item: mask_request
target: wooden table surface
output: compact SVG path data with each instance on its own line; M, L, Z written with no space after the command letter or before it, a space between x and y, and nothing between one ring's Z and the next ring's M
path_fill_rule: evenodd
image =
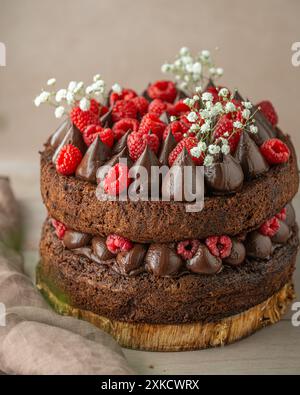
M221 348L190 352L158 353L129 350L123 349L130 365L139 373L150 374L300 374L300 327L294 327L291 322L292 311L290 310L281 322L258 332L250 337L232 345ZM34 267L38 260L38 247L41 225L45 217L46 213L41 201L39 190L39 170L37 161L25 162L13 160L0 162L0 175L8 175L11 179L13 188L21 206L25 231L24 253L25 261L25 270L33 278L34 276ZM297 300L300 301L300 270L297 270L295 277L296 289L298 296ZM300 213L300 194L293 199L298 218Z

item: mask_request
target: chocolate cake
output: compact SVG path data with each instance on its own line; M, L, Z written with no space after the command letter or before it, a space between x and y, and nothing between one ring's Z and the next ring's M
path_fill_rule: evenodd
M122 89L117 83L106 96L104 83L98 74L90 86L72 82L67 89L44 93L35 100L37 105L49 101L56 106L55 116L67 115L64 121L46 143L41 154L41 194L49 215L43 227L40 249L41 259L37 271L37 286L58 312L88 320L113 335L122 346L146 350L171 351L199 349L227 344L242 338L269 324L277 322L294 296L292 280L299 242L294 210L291 202L298 189L299 182L296 155L290 138L278 128L278 116L272 104L267 100L252 106L239 92L218 86L211 78L205 88L199 86L205 75L193 72L193 84L185 83L192 70L212 65L205 50L195 59L183 48L176 62L163 68L178 75L177 85L168 79L151 83L140 96L132 89ZM219 73L209 68L212 77ZM191 66L182 68L185 61Z

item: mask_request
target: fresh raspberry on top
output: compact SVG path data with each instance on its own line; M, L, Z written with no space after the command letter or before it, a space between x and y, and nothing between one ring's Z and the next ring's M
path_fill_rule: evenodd
M137 95L137 94L134 90L130 89L123 89L121 93L120 94L116 92L112 92L110 96L110 105L112 106L119 100L130 100L136 97Z
M129 173L128 168L124 163L118 163L112 167L109 171L104 179L103 183L104 191L108 194L112 196L116 196L123 192L129 185L130 183L130 179L128 173Z
M78 107L74 107L71 111L70 113L70 117L73 124L82 132L85 130L88 125L93 124L99 124L100 122L99 120L99 116L94 113L94 112L90 110L84 111L82 110Z
M195 254L197 251L200 244L201 243L197 240L184 240L186 241L182 241L177 244L177 253L182 256L185 260L191 259Z
M173 105L171 105L168 111L168 112L170 115L179 117L185 114L190 111L190 108L184 103L184 99L182 99L178 101Z
M128 137L127 143L130 156L135 162L140 156L143 152L147 144L151 150L156 154L157 154L160 146L160 142L158 136L150 132L147 134L140 135L139 133L131 133Z
M150 112L148 113L152 113L158 116L159 118L164 112L168 112L171 106L170 103L168 103L160 99L154 99L149 105L148 111Z
M166 124L160 120L158 116L154 114L150 113L148 113L142 118L139 129L138 133L142 135L144 134L148 134L149 132L150 131L155 134L161 139L164 131L166 127Z
M276 217L277 218L282 221L285 221L287 216L287 209L285 208L283 208L280 212L275 215Z
M107 237L106 244L108 249L111 253L116 254L123 251L129 251L133 248L133 244L129 239L113 234Z
M140 118L144 116L148 111L149 106L149 102L144 97L140 96L132 99L132 101L135 105L137 109L138 114Z
M136 106L132 100L118 100L114 105L112 111L112 118L113 122L116 122L124 118L136 118L137 116L137 111L138 111Z
M64 236L67 229L67 227L62 223L58 221L53 218L52 217L51 222L55 230L57 236L60 240L63 239Z
M101 105L100 110L100 117L101 117L106 114L109 110L109 108L107 106L103 105Z
M274 107L271 102L266 100L267 101L262 101L256 105L258 108L259 106L261 111L272 125L275 126L278 124L278 116L276 112Z
M80 150L78 148L71 144L62 147L57 157L56 164L56 170L61 174L66 175L70 175L74 174L78 166L82 159L82 154Z
M164 101L166 101L170 103L173 103L177 95L177 90L175 85L172 81L168 81L162 80L149 85L148 89L147 90L148 96L152 99L160 99Z
M187 126L187 125L180 121L174 121L168 125L165 130L163 134L163 139L165 140L169 132L170 131L171 131L177 143L182 140L183 137L185 133L187 133L189 129Z
M228 141L230 148L231 153L234 153L238 144L241 135L241 131L235 131L233 134L233 120L229 119L226 115L223 115L219 120L216 126L215 130L213 134L213 137L215 141L220 138L222 137L228 140Z
M279 229L280 225L278 218L274 217L273 217L262 224L259 229L259 232L263 235L267 236L272 237L276 234Z
M213 256L219 257L223 259L229 256L231 252L232 246L232 242L229 236L224 235L222 236L211 236L207 238L206 237L205 243Z
M286 163L289 159L290 155L290 151L286 144L280 140L276 138L272 138L272 139L267 140L261 145L260 150L262 154L265 158L269 164L279 164Z
M113 125L113 131L115 139L118 140L128 131L137 132L139 127L139 123L136 119L128 118L124 118L117 122Z
M94 99L91 99L90 102L90 108L89 110L95 114L97 116L101 115L100 114L100 107L103 107L99 105L101 104L99 103Z
M114 140L114 135L111 129L107 128L108 129L104 129L99 125L90 125L84 130L83 134L83 138L87 146L90 146L93 142L97 136L99 136L102 142L111 148L113 146Z
M203 163L204 158L204 154L203 154L198 158L191 155L190 150L194 147L198 145L198 141L196 137L190 137L183 138L171 152L169 156L169 165L172 166L177 157L183 149L184 147L187 149L196 165L202 165Z

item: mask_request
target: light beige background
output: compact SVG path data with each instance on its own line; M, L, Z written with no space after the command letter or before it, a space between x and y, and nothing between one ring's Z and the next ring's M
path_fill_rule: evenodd
M281 128L291 134L299 149L300 68L294 68L291 63L291 44L300 40L300 0L93 0L0 0L0 40L7 45L7 68L0 68L0 174L9 174L21 206L26 230L24 248L26 270L33 275L34 264L38 261L37 248L41 225L45 215L39 192L39 165L38 151L49 134L56 128L57 122L48 107L37 109L33 106L33 98L48 78L55 76L63 86L72 79L89 81L90 76L101 71L108 84L118 81L123 85L141 90L149 81L161 77L160 66L165 60L170 60L181 46L186 45L195 51L205 48L213 50L217 46L221 47L217 57L218 64L224 67L225 73L222 83L239 88L241 93L255 101L270 98L278 110ZM124 350L130 363L139 373L215 373L267 373L271 374L300 373L299 329L291 326L290 311L280 323L226 348L184 353L152 353ZM295 208L300 214L300 195L295 198ZM296 275L297 290L300 296L299 269Z

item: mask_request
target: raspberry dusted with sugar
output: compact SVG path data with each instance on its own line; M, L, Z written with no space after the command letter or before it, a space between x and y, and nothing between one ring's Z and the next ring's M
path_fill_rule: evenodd
M278 218L274 217L265 222L260 226L259 231L262 235L272 237L276 234L279 229L280 225Z
M51 221L52 224L55 229L56 234L57 236L60 240L63 239L64 236L67 229L67 227L62 223L58 221L53 218Z
M140 118L144 116L148 111L149 106L149 102L143 97L136 97L132 99L132 101L135 105L137 109L138 114Z
M270 101L263 101L259 103L258 102L257 107L259 107L261 111L272 125L275 126L277 125L278 121L278 116L276 112L274 107Z
M112 128L114 135L115 139L118 140L125 134L129 131L136 132L137 132L139 127L139 123L136 119L128 118L124 118L114 124L113 129Z
M158 136L161 141L163 134L163 133L166 127L166 124L160 120L158 116L154 114L148 113L142 118L138 132L141 135L148 134L150 130L153 134L154 134Z
M104 129L99 125L90 125L84 130L83 134L83 138L87 146L90 146L93 142L97 136L99 136L102 142L111 148L113 146L114 142L114 134L112 130L108 128Z
M104 179L103 183L104 191L108 194L112 196L116 196L123 192L129 185L130 183L130 179L128 173L129 173L128 168L124 163L118 163L112 167L109 171Z
M157 154L160 146L160 141L157 135L154 134L150 132L147 134L140 135L139 133L133 133L128 136L128 138L127 143L130 156L135 162L140 156L143 152L147 144L151 150L156 154Z
M182 241L177 244L177 253L183 257L186 260L193 258L193 257L197 251L200 244L201 243L197 240L184 240L186 241Z
M183 149L184 147L187 149L196 165L202 165L204 160L204 156L203 152L202 155L198 158L192 155L191 154L190 150L198 145L198 141L196 137L186 137L180 141L170 154L169 157L169 165L172 166L177 157Z
M137 116L137 111L138 111L136 106L132 100L118 100L114 105L112 111L112 118L113 122L117 122L123 118L136 118Z
M265 158L269 164L279 164L286 163L289 159L290 155L290 151L286 144L284 143L280 140L276 138L272 138L272 139L267 140L261 145L260 150L262 154Z
M119 100L125 100L127 101L132 99L136 97L137 95L137 94L134 90L130 89L124 89L120 92L122 93L113 92L111 93L110 98L110 105L112 106Z
M80 107L75 107L71 110L70 115L70 117L73 124L82 132L85 130L88 125L93 124L99 124L99 117L94 112L90 110L84 111L79 108Z
M168 103L162 100L158 99L154 99L149 105L148 112L154 114L159 117L161 116L163 112L169 112L169 110L171 107L170 103Z
M232 246L232 242L229 236L224 235L222 236L211 236L207 238L206 237L205 243L213 256L219 257L223 259L229 256L231 252Z
M287 216L287 209L285 208L283 208L280 212L275 215L275 217L282 221L285 221Z
M150 98L153 99L160 99L164 101L166 101L170 103L173 103L177 95L177 90L175 85L172 81L168 81L162 80L149 85L147 92Z
M230 119L225 115L220 118L220 119L217 124L215 130L213 134L213 137L215 141L220 138L225 138L228 142L230 149L231 153L234 153L237 147L241 135L241 131L234 130L234 129L233 125L234 121Z
M180 121L175 121L173 122L167 126L163 134L163 139L165 140L169 132L170 131L171 131L177 143L181 141L183 138L185 133L187 133L189 129L187 126L187 125Z
M57 157L56 164L56 169L60 174L65 175L70 175L74 174L78 166L82 159L82 154L80 150L78 148L71 144L62 147Z
M125 251L129 251L133 248L133 244L131 241L124 237L113 234L108 236L106 241L106 245L109 251L114 254Z

